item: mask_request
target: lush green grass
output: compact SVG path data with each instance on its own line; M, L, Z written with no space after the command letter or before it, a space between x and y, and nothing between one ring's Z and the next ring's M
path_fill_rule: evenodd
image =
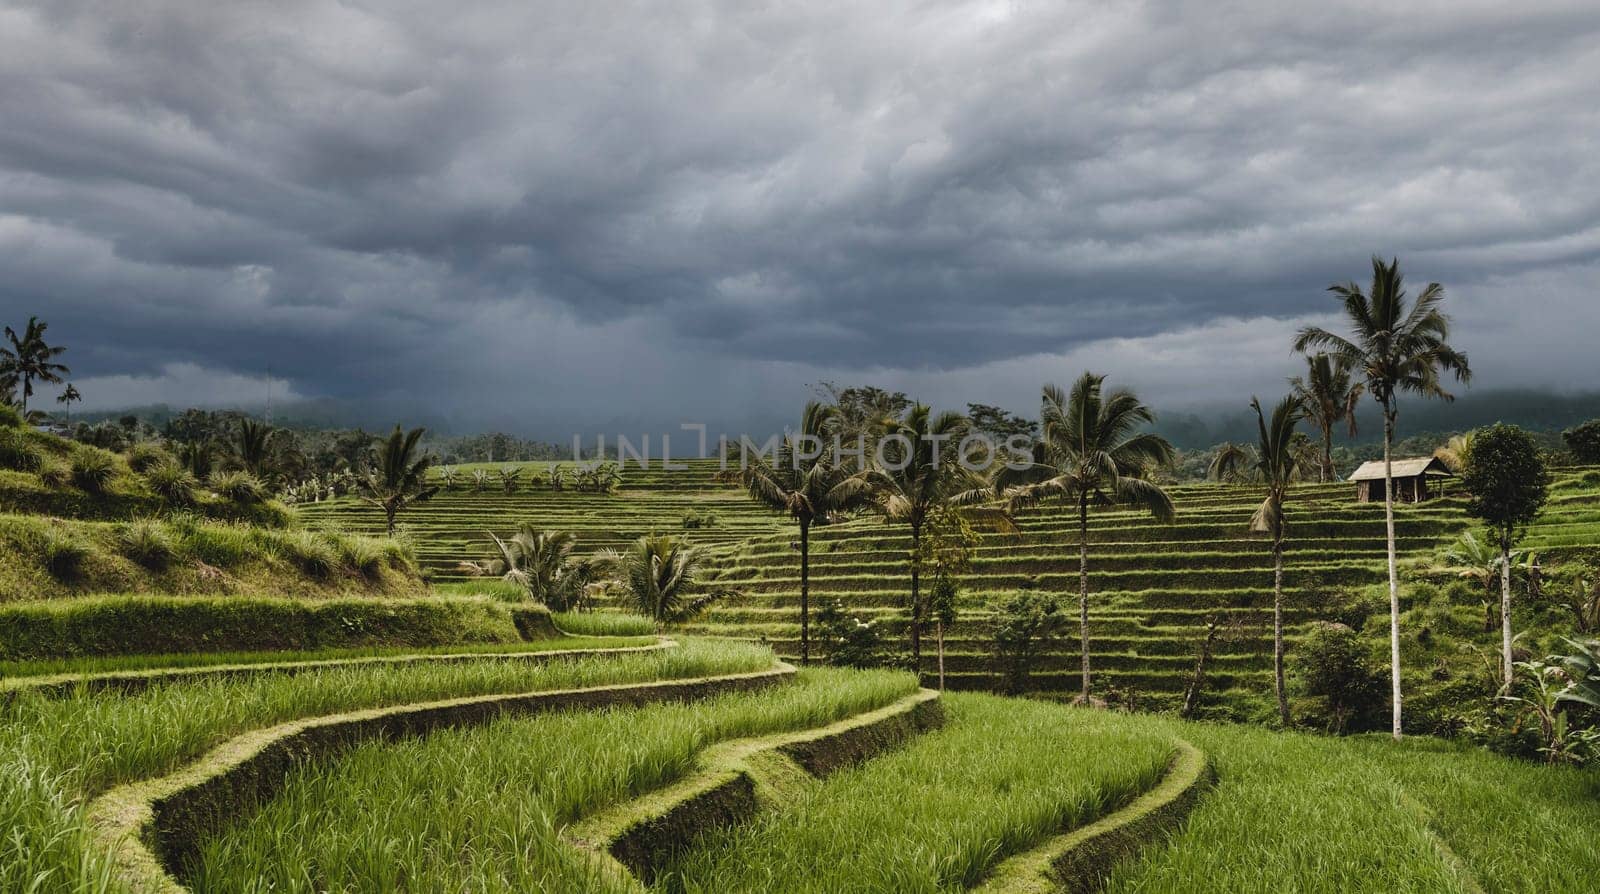
M684 777L701 749L718 741L817 726L889 704L916 688L909 673L858 673L817 669L802 672L795 684L755 695L731 695L699 703L507 719L482 728L442 732L396 745L366 744L333 765L303 770L265 810L234 831L208 842L193 882L197 891L413 890L418 891L591 891L604 887L587 862L558 839L560 828L585 814Z
M17 678L74 674L93 674L146 670L391 658L414 656L505 654L509 655L561 651L634 647L652 645L658 641L654 635L603 634L568 636L514 644L489 643L419 647L400 646L288 651L246 651L98 657L26 662L0 662L0 678L12 684L28 682Z
M653 634L657 629L654 621L645 616L616 612L564 612L552 614L552 618L557 628L569 634L591 636L641 636Z
M81 695L55 700L28 693L0 702L0 821L8 832L0 841L0 891L106 891L104 860L88 847L82 816L83 799L116 783L158 775L194 758L231 735L293 719L381 706L496 693L546 690L753 671L771 666L771 653L763 648L727 642L688 641L679 649L637 655L539 663L501 661L331 669L288 677L276 675L159 686L132 696Z
M1130 722L1177 730L1212 755L1221 781L1172 840L1115 872L1111 892L1324 892L1463 891L1463 872L1487 890L1541 892L1590 890L1600 873L1600 851L1594 847L1593 830L1600 828L1600 775L1518 762L1431 739L1413 739L1398 745L1380 736L1351 740L1276 733L1252 727L1176 724L1153 718L1129 718Z
M900 892L959 890L972 884L999 860L1068 828L1080 825L1131 799L1160 779L1171 752L1170 737L1123 722L1117 714L1081 712L1066 719L1058 706L979 695L948 694L946 728L922 736L904 748L828 778L798 800L746 827L705 835L698 846L657 881L660 888L673 891Z

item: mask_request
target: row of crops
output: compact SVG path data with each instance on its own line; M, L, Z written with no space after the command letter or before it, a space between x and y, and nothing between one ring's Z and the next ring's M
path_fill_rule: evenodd
M1192 484L1172 488L1179 515L1175 523L1163 526L1138 513L1106 509L1090 515L1091 639L1098 684L1136 697L1173 698L1186 686L1209 620L1220 619L1228 629L1214 644L1208 679L1213 692L1266 692L1270 671L1271 559L1264 539L1247 531L1259 497L1250 488ZM769 642L781 655L798 655L799 568L795 529L781 517L758 507L733 486L715 482L716 461L691 461L686 471L628 469L619 492L605 495L531 488L511 494L450 489L410 511L405 521L422 561L440 581L458 577L457 562L483 553L487 529L505 534L522 522L577 533L583 551L622 544L646 532L675 532L706 548L714 583L741 594L718 604L683 631ZM957 688L987 688L995 683L992 603L1022 590L1052 593L1075 605L1077 590L1076 520L1062 507L1048 506L1019 515L1020 534L984 534L963 584L962 611L945 640L947 682ZM1291 644L1311 618L1329 617L1358 594L1385 579L1382 505L1356 503L1351 485L1300 486L1290 501L1291 534L1285 579ZM813 610L834 601L851 617L875 624L893 642L903 634L910 540L905 528L865 518L813 530L810 577ZM1534 548L1560 550L1594 542L1600 527L1600 476L1591 470L1558 475L1550 506L1528 539ZM1403 559L1430 555L1468 525L1459 495L1397 509L1397 540ZM1034 685L1048 691L1074 688L1079 654L1075 636L1064 636L1035 663ZM369 533L381 529L381 516L357 503L339 501L302 508L316 522ZM937 659L930 646L923 657L925 673L933 671Z

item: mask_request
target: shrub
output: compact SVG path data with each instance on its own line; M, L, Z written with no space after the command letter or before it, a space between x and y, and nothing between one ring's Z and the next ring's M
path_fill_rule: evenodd
M834 666L864 668L879 666L884 662L881 631L875 621L862 621L855 616L846 616L837 598L825 602L817 616L818 640L826 652L828 663Z
M349 536L339 538L337 542L337 552L341 561L346 567L359 574L370 579L375 579L380 576L388 558L383 543L364 537Z
M74 446L70 460L70 471L72 483L88 493L101 494L106 492L117 473L117 457L109 451L92 446L79 444Z
M168 505L174 507L193 505L195 498L195 493L198 483L194 476L185 468L177 462L169 458L168 460L147 468L142 475L148 488Z
M1562 436L1566 445L1579 463L1586 464L1600 463L1600 419L1595 419L1581 424L1563 432Z
M251 529L236 525L216 523L203 523L186 516L182 520L171 524L171 528L182 541L188 551L201 561L214 566L226 568L239 566L258 554L258 549L253 539Z
M312 531L297 531L284 534L281 540L284 556L304 573L310 577L322 579L331 576L340 563L340 556L325 536Z
M41 554L45 569L58 580L69 581L76 579L82 572L83 565L90 555L89 547L70 535L55 531L49 531L46 535Z
M0 428L0 469L27 472L37 472L44 466L45 458L41 451L28 441L25 435L21 430L9 428Z
M127 461L130 468L137 473L143 473L153 468L164 464L177 462L175 458L160 445L148 442L143 442L133 445L128 452Z
M7 404L0 403L0 428L10 429L24 427L25 421L19 411L15 408Z
M1294 652L1296 673L1305 694L1322 700L1325 707L1323 718L1325 727L1329 732L1340 733L1379 728L1387 705L1386 679L1372 668L1363 643L1354 630L1342 624L1316 622Z
M1050 648L1054 639L1065 626L1068 621L1055 597L1036 593L1019 593L998 606L995 618L994 639L995 656L1002 676L1003 688L1009 694L1020 694L1027 691L1033 665L1041 653Z
M714 528L717 524L717 516L708 510L699 511L691 510L682 515L682 527L687 530Z
M237 505L253 505L264 501L267 495L265 487L259 479L247 472L236 471L211 475L210 488L221 497Z
M172 539L165 527L158 522L150 520L135 521L122 528L118 535L118 545L122 554L140 565L153 570L163 570L173 559L175 551Z

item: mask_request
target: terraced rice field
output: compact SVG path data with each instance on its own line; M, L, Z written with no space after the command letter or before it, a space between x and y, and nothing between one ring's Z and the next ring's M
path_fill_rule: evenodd
M1271 564L1266 542L1246 529L1260 496L1250 488L1194 484L1172 487L1179 515L1173 525L1158 525L1139 513L1115 510L1091 512L1091 635L1097 688L1154 708L1179 700L1193 668L1208 618L1220 613L1240 619L1242 628L1217 642L1208 672L1208 694L1257 697L1270 690ZM456 561L481 554L482 530L509 533L520 522L578 533L583 550L620 544L643 532L674 530L707 547L714 582L739 592L684 628L685 633L736 637L768 643L784 656L798 655L799 568L793 525L753 504L736 488L714 482L715 461L691 461L689 471L629 470L617 495L525 490L512 495L453 490L411 510L405 521L427 566L442 580L453 579ZM962 614L946 638L947 683L956 689L994 686L990 603L1025 589L1060 594L1075 611L1077 589L1076 520L1060 506L1046 506L1019 516L1020 535L985 534L964 587ZM1352 484L1296 487L1290 501L1291 537L1287 555L1286 600L1291 648L1305 622L1325 611L1326 601L1385 581L1382 505L1356 503ZM878 622L891 638L903 634L909 539L903 528L864 518L813 530L810 573L813 610L834 598L854 617ZM1526 539L1529 547L1548 553L1600 544L1600 470L1582 469L1558 474L1550 506ZM1470 525L1458 496L1397 509L1397 529L1402 561L1428 556ZM1079 657L1075 635L1054 645L1036 666L1033 685L1041 691L1073 691ZM349 500L303 507L313 522L368 533L382 525L377 512ZM682 514L707 509L718 517L716 528L684 531ZM925 638L922 672L930 676L937 667L932 642Z

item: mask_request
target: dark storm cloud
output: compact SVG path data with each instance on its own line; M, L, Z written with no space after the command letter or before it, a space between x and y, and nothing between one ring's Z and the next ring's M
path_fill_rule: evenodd
M636 411L691 414L799 401L799 381L870 376L924 390L937 400L1030 400L1038 381L1109 361L1162 400L1203 402L1199 386L1254 388L1282 381L1284 332L1329 308L1322 286L1360 274L1372 250L1401 253L1414 276L1445 281L1482 374L1520 385L1591 386L1592 365L1572 334L1600 325L1594 295L1600 222L1600 16L1589 3L1442 4L1396 12L1389 4L813 3L473 4L444 16L435 3L49 3L0 6L0 305L8 319L41 312L103 395L185 395L211 370L207 400L271 371L298 394L445 402L474 418L608 418ZM1571 325L1498 332L1506 292Z

